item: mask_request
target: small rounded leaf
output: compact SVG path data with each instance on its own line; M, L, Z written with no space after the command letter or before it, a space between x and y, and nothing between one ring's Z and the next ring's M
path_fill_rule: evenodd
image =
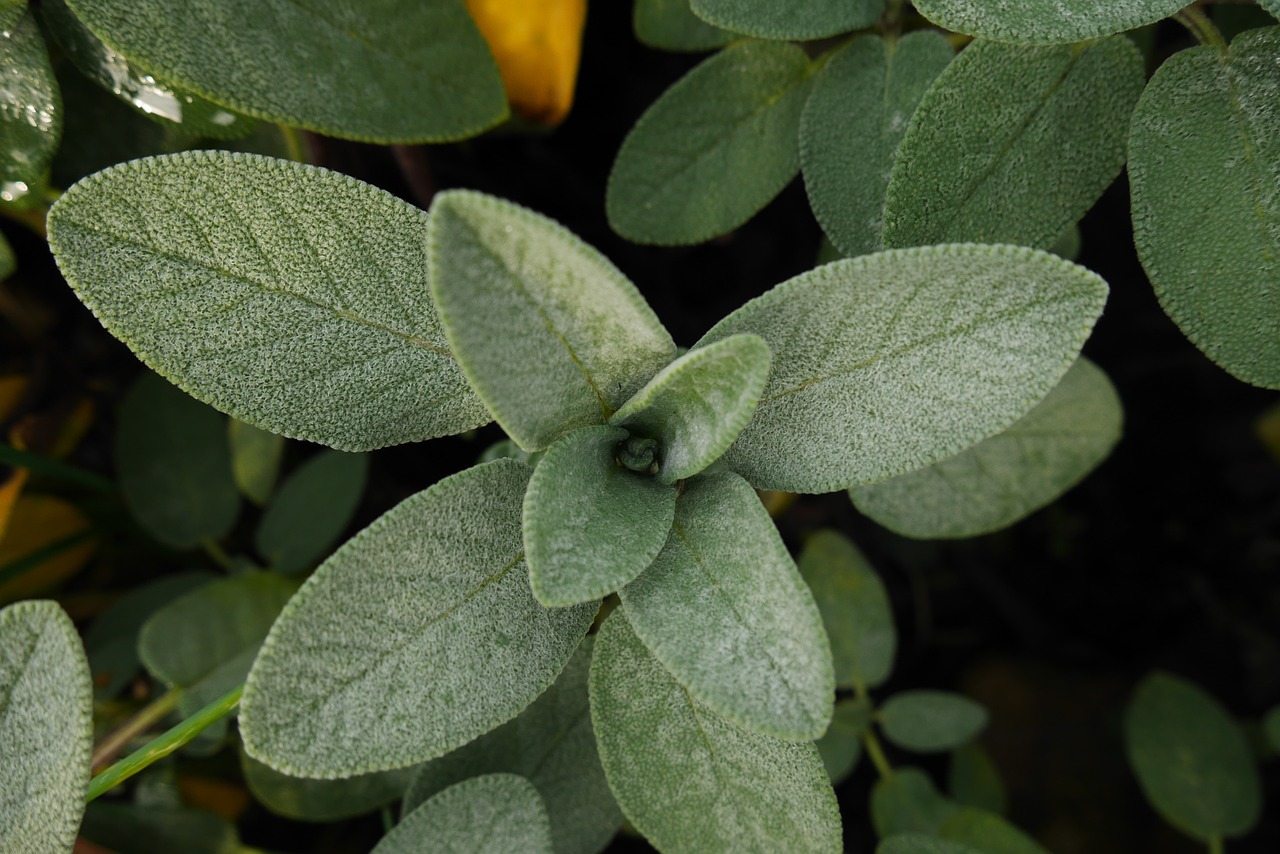
M762 38L801 41L824 38L873 25L884 10L885 0L788 0L784 3L773 0L691 0L691 7L696 15L706 21L733 31Z
M920 752L935 752L953 749L970 741L986 726L988 719L987 711L978 703L962 695L939 691L915 690L895 694L882 704L878 710L880 724L887 739L902 748Z
M389 831L374 849L373 854L416 854L428 850L442 854L552 854L553 849L549 822L544 803L532 783L514 774L489 774L464 781L445 790L415 809Z
M877 781L873 787L870 799L871 820L877 834L882 840L897 834L910 833L936 835L945 819L957 811L957 806L938 792L930 777L918 768L910 767L894 768L893 774Z
M955 801L964 806L973 807L997 814L1005 814L1008 809L1008 797L1005 786L991 757L979 743L971 742L954 750L951 755L947 785L948 792Z
M940 825L939 834L942 838L970 846L978 851L994 854L1050 854L1047 850L1008 821L995 814L978 809L964 808L948 816Z
M1078 42L1147 25L1172 15L1186 5L1186 0L1023 0L999 3L976 3L971 0L913 0L921 15L947 29L997 41L1019 44L1062 44Z
M664 50L697 52L717 49L737 39L739 35L707 23L694 15L689 6L689 0L636 0L633 13L633 26L637 39L648 46Z
M255 548L270 568L284 574L298 574L310 568L331 549L351 521L363 493L370 459L364 454L352 454L331 450L321 452L307 461L286 480L265 510L255 535Z

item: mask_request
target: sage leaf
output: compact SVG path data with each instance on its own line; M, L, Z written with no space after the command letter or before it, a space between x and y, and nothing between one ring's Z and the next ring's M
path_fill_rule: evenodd
M1054 501L1105 459L1120 438L1123 414L1119 399L1106 374L1082 357L1049 395L1014 425L947 460L876 484L856 487L849 494L860 511L896 533L917 538L964 538L1001 530Z
M660 372L613 416L610 422L626 429L630 434L657 440L661 465L654 478L660 483L672 484L703 471L727 449L751 417L768 377L770 357L767 345L758 336L740 334L687 353Z
M407 814L446 787L481 774L504 772L517 774L531 781L541 795L549 816L553 846L556 854L592 854L604 848L622 823L622 816L606 781L600 763L590 717L588 679L594 637L588 635L552 687L512 721L470 743L421 767L405 795L402 813Z
M891 776L879 779L873 787L870 799L870 814L876 833L883 840L899 833L919 833L933 836L937 834L944 820L956 811L956 805L940 794L929 777L920 769L912 767L897 767Z
M969 846L917 833L901 833L885 838L876 849L876 854L984 854Z
M848 539L833 529L816 532L806 543L798 560L798 569L812 593L822 617L831 646L836 686L843 689L876 688L892 673L897 643L897 637L891 605L883 584L861 551Z
M388 805L397 800L404 794L416 767L379 772L337 780L322 780L294 777L278 772L242 753L241 766L245 782L255 799L273 812L298 821L332 822L364 814Z
M53 601L23 601L0 610L0 706L5 712L0 718L0 773L7 782L0 790L0 849L7 851L71 851L85 807L93 738L92 719L92 686L82 644L69 617Z
M817 607L761 501L747 483L731 471L690 479L677 501L672 530L662 551L639 577L619 592L632 628L664 666L702 704L739 726L778 738L808 742L826 731L832 712L834 685L830 649Z
M1130 173L1135 241L1141 261L1164 309L1198 348L1239 380L1280 390L1280 145L1280 113L1274 104L1280 73L1274 59L1280 48L1280 26L1241 33L1225 55L1212 47L1198 47L1176 53L1155 73L1132 119Z
M1000 42L1036 45L1074 43L1137 28L1171 16L1185 5L1185 0L1051 0L1019 0L1015 3L974 3L969 0L916 0L914 4L920 13L943 28Z
M950 795L959 805L978 808L994 814L1005 814L1008 809L1008 798L1004 784L994 763L987 751L978 742L970 742L954 750L951 754L947 787Z
M1005 819L992 813L972 808L963 808L948 816L940 825L939 834L942 838L966 845L987 854L1048 854L1047 850Z
M934 752L952 749L970 741L986 726L988 719L987 711L978 703L959 694L930 690L912 690L893 695L878 708L879 722L886 738L900 747L919 752Z
M284 437L260 429L236 419L228 419L228 439L231 451L231 461L233 477L240 492L256 504L261 505L265 504L275 485L285 444Z
M1082 248L1082 235L1078 224L1074 224L1060 235L1048 250L1054 254L1066 260L1073 262L1077 261Z
M241 113L330 135L370 142L438 142L472 136L506 117L506 99L498 71L489 50L463 5L455 2L402 3L397 0L368 0L355 7L341 0L312 0L304 4L283 0L189 0L179 14L162 0L68 0L68 5L102 41L148 73ZM296 42L299 33L306 33L305 46Z
M791 0L785 4L766 0L691 0L691 7L696 15L706 21L733 31L767 39L808 40L828 37L874 25L884 9L885 0Z
M286 481L267 507L255 534L255 544L258 552L273 570L285 574L298 574L310 568L329 551L350 523L363 493L369 462L367 455L324 450L307 461Z
M151 372L144 372L126 393L120 408L115 452L121 490L132 515L154 538L173 549L190 549L207 540L218 540L230 531L239 514L240 498L232 477L224 417Z
M657 849L667 851L781 851L838 852L842 850L840 818L836 800L814 745L784 741L739 728L698 703L655 659L627 622L625 605L610 616L599 632L589 681L591 713L605 775L623 813Z
M695 244L732 231L770 202L797 174L799 167L797 134L812 69L805 52L794 44L746 41L733 44L701 63L664 93L640 118L620 148L607 183L606 209L610 224L619 234L635 242L665 245Z
M617 446L627 440L627 431L615 427L601 426L578 429L554 443L535 469L523 502L523 528L530 584L537 600L550 608L599 600L632 580L648 566L663 547L675 513L676 489L644 474L629 470L616 462Z
M914 111L932 82L953 59L954 51L941 33L926 30L911 33L894 43L872 35L859 37L838 51L815 77L813 89L805 105L800 126L800 163L810 204L825 233L844 255L852 257L882 250L885 195L898 148Z
M608 259L553 221L517 205L477 193L453 191L438 194L433 203L430 229L431 285L449 341L478 393L505 431L526 450L541 450L572 429L602 423L676 355L673 340L634 286Z
M28 9L28 0L0 0L0 29L11 31L16 26Z
M85 839L106 850L131 854L167 854L180 851L184 854L237 854L243 850L234 825L224 817L205 810L182 807L175 804L149 804L112 802L102 799L90 804L84 818L82 834Z
M1280 0L1260 0L1260 5L1278 19L1280 19Z
M23 205L25 197L44 183L46 172L58 146L62 130L62 103L44 41L33 14L29 11L12 26L0 31L0 201Z
M534 854L550 854L553 850L550 826L545 807L533 784L515 774L489 774L464 781L448 788L412 811L384 837L374 849L373 854L417 854L425 850L447 854L509 854L515 852Z
M733 312L708 332L698 346L744 332L764 337L773 354L771 374L754 416L721 460L758 488L818 493L886 479L948 458L1012 424L1050 391L1074 361L1107 296L1107 285L1095 275L1047 253L1013 247L957 245L885 252L829 264L789 280Z
M688 0L636 0L633 10L633 26L637 39L648 46L664 50L697 52L717 49L738 38L737 34L706 23L691 12Z
M835 706L831 722L827 730L815 743L833 785L839 785L855 768L862 752L862 738L870 727L872 711L870 702L864 698L849 698L838 702Z
M1125 37L1113 37L1083 45L1024 47L978 41L968 48L940 75L921 101L901 142L885 197L884 244L890 248L953 242L1010 243L1047 248L1094 204L1125 164L1128 121L1141 94L1145 80L1142 56Z
M294 776L337 778L402 767L440 756L517 715L553 682L592 623L597 603L548 611L532 597L524 567L519 511L530 473L528 465L501 460L461 472L400 503L342 546L306 582L275 623L248 678L239 721L247 753L275 769Z
M219 152L194 152L140 160L106 170L72 187L51 209L48 224L51 247L63 273L84 303L145 362L195 396L239 419L276 433L354 452L461 432L483 424L490 418L448 350L427 288L426 215L386 192L321 169L257 156Z
M1242 729L1215 699L1190 682L1158 671L1145 678L1136 689L1125 714L1124 729L1128 760L1149 802L1166 822L1198 840L1245 835L1255 826L1262 812L1261 784L1255 760Z

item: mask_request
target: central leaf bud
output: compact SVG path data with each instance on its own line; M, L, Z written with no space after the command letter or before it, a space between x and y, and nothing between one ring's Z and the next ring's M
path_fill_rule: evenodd
M660 463L657 457L658 443L656 439L633 436L619 443L617 447L616 458L619 464L630 470L640 473L649 474L655 474L659 471Z

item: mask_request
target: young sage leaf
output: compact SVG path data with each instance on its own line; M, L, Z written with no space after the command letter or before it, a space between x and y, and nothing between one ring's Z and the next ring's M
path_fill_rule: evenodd
M574 428L603 423L650 378L676 356L671 337L631 282L606 258L557 223L517 205L474 192L452 191L437 195L430 211L431 285L449 341L478 393L505 431L526 450L541 450Z
M193 152L130 162L101 172L72 187L50 210L49 243L68 282L111 332L129 345L142 360L198 398L256 427L346 450L366 450L460 432L483 424L490 418L448 350L427 287L426 214L383 191L322 169L264 157L218 152Z
M703 471L727 449L751 417L768 377L770 357L767 345L757 336L741 334L689 352L661 371L614 415L610 422L626 429L632 435L657 440L660 458L655 480L670 485Z
M987 711L978 703L959 694L930 690L912 690L893 695L878 708L877 713L881 727L887 739L902 748L919 752L935 752L953 749L972 740L988 723Z
M1186 0L1026 0L996 3L975 3L970 0L914 0L914 5L926 18L947 29L1000 42L1034 45L1064 44L1084 41L1154 23L1173 14L1186 5Z
M58 147L62 131L62 103L46 47L33 13L29 11L12 26L0 31L0 201L22 204L25 197L44 183L46 171Z
M689 6L689 0L636 0L633 10L633 26L637 39L648 46L664 50L698 52L717 49L724 46L738 38L737 34L707 23L694 15Z
M608 220L617 233L639 243L667 245L696 244L735 229L766 205L792 180L799 168L797 133L812 69L806 53L795 44L748 41L734 43L694 68L659 98L638 121L621 146L609 178L606 201Z
M739 728L696 702L649 651L628 624L624 607L614 612L600 629L589 679L591 712L606 778L626 817L661 851L781 851L838 852L842 850L840 817L833 792L813 744L784 741Z
M307 581L275 623L247 681L241 714L241 732L249 755L295 777L338 778L401 767L443 755L517 715L553 682L592 623L597 603L547 611L529 592L521 533L521 504L530 474L529 466L510 460L500 460L459 473L400 503L340 548Z
M267 507L256 531L255 546L270 568L284 574L298 574L310 568L331 549L351 521L364 490L369 461L366 455L324 450L307 461L286 481Z
M299 821L332 822L364 814L388 805L401 798L417 768L413 767L373 773L339 780L321 780L288 776L242 753L241 767L246 785L256 800L274 813Z
M762 38L803 41L828 37L873 25L884 10L885 0L791 0L782 4L771 0L690 0L694 14L708 22L738 32Z
M957 810L957 806L938 792L930 777L916 767L897 767L891 776L879 779L873 787L870 799L870 812L872 823L878 836L883 840L896 834L909 833L937 835L943 821Z
M228 419L228 432L233 478L241 493L257 505L265 504L275 485L286 441L282 436L262 430L236 419Z
M815 743L833 785L839 785L855 768L862 752L862 736L870 728L872 711L869 700L862 698L847 698L836 703L830 726Z
M535 787L525 778L512 774L501 773L475 777L449 787L412 811L379 842L371 854L415 854L427 850L441 854L553 854L550 826L545 806Z
M829 264L787 281L729 315L706 334L698 347L743 332L764 337L773 354L770 378L752 419L722 459L758 488L819 493L884 479L943 460L1006 428L1046 395L1073 363L1106 298L1107 285L1097 276L1047 253L1013 247L954 245L885 252Z
M523 530L532 591L539 601L550 608L598 600L634 579L649 565L665 544L676 507L676 488L660 483L647 472L633 472L618 462L619 446L629 441L627 431L613 426L580 428L556 441L535 469L523 502Z
M962 808L948 816L939 827L939 835L944 839L970 846L978 851L1002 854L1050 854L1047 850L1008 821L993 813L973 808Z

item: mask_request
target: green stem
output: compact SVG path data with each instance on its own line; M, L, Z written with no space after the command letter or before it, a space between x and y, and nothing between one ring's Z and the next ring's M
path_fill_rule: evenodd
M384 832L389 834L395 825L395 818L390 806L384 806L381 811L381 816Z
M54 541L0 567L0 586L8 583L48 560L85 542L94 537L91 529L85 529Z
M113 491L114 486L109 479L98 474L59 461L18 449L7 443L0 443L0 463L29 470L33 473L61 479L104 492Z
M1213 836L1208 839L1207 842L1209 854L1224 854L1225 848L1223 838L1220 836Z
M1200 44L1214 47L1224 54L1229 50L1227 44L1221 33L1204 12L1198 6L1189 6L1174 14L1173 18L1186 27Z
M306 147L298 129L293 127L281 124L279 128L285 145L286 153L289 159L301 163L308 163L309 159L306 152Z
M169 755L190 741L206 728L229 714L239 705L245 686L240 685L136 751L93 777L89 785L86 801L92 801L160 759Z
M885 755L878 739L872 729L868 728L863 734L863 742L868 755L871 759L882 779L890 779L893 775L893 770Z
M209 538L204 538L201 542L202 549L224 570L230 571L234 563L217 542Z
M96 771L106 764L131 741L160 721L176 707L181 697L181 690L172 689L150 703L101 741L94 750L91 761L91 770Z
M881 31L890 41L895 41L901 33L906 4L905 0L889 0L881 20Z

